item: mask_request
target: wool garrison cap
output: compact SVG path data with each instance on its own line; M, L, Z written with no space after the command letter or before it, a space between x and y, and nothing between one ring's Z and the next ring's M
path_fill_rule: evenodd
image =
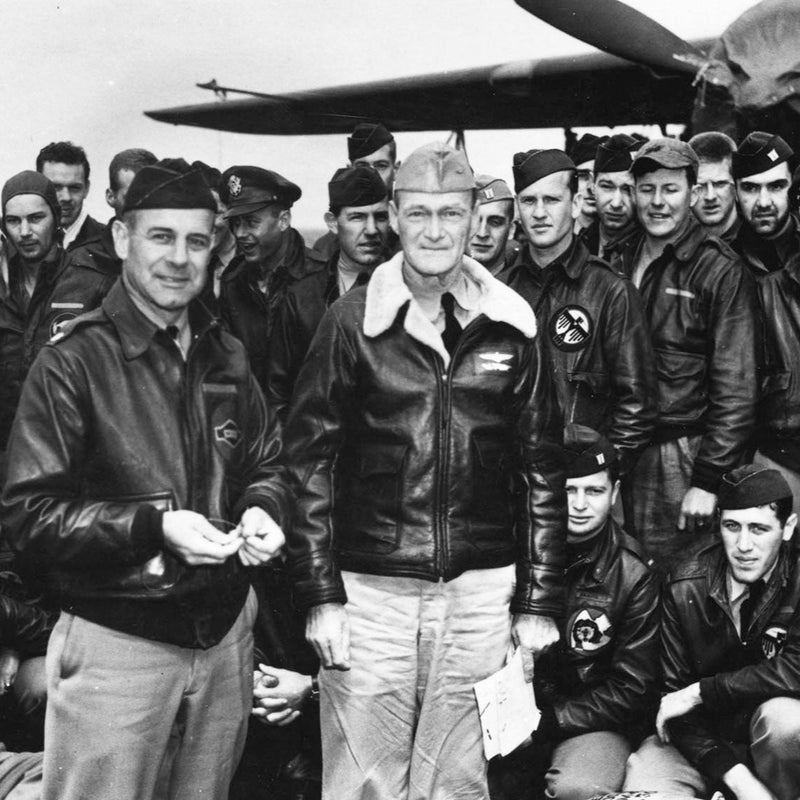
M475 175L475 181L478 192L478 203L481 205L492 202L503 200L513 200L514 196L506 182L499 178L484 174Z
M361 123L355 127L352 134L347 141L349 159L351 162L369 155L373 153L385 145L395 141L393 136L389 130L381 124Z
M724 475L719 485L718 506L720 510L732 510L750 508L764 505L793 496L788 483L781 473L776 470L750 464L738 468Z
M339 168L328 184L329 204L331 209L336 209L344 207L358 207L370 205L377 203L387 198L387 190L385 184L376 170L365 166Z
M612 444L603 436L592 428L572 423L565 425L564 438L565 466L565 474L567 478L576 478L592 475L605 469L617 469L617 454Z
M608 136L597 136L589 133L585 133L568 149L568 154L575 164L578 165L595 160L596 153L599 145L608 139Z
M25 170L8 179L2 188L2 209L4 215L6 206L9 200L17 195L32 194L40 196L45 200L52 211L57 225L60 219L60 208L54 185L39 172Z
M602 173L629 171L633 160L633 153L641 147L642 143L631 136L622 133L613 135L599 145L596 153L594 171L595 175Z
M699 168L699 159L688 143L669 137L662 137L650 141L643 145L634 158L631 168L632 173L637 176L662 168L673 169L692 168L696 174Z
M124 201L123 213L134 210L173 208L178 209L207 209L216 212L216 203L207 185L199 171L180 172L157 164L144 167L136 174L130 185Z
M434 142L423 146L412 152L402 163L396 174L394 189L395 193L402 191L415 191L429 193L442 193L462 191L470 191L475 189L475 180L473 172L463 151L457 150L444 143Z
M286 209L290 208L302 195L302 191L297 185L275 172L255 166L234 166L227 169L221 177L224 185L223 200L228 206L225 217L227 219L248 214L272 204L277 204Z
M754 131L749 134L740 145L737 152L733 152L731 170L734 180L765 172L781 163L787 162L794 154L793 150L781 136L760 131Z
M525 152L516 153L513 158L513 171L515 192L518 193L533 183L553 173L566 170L576 170L575 163L562 150L554 149L541 150L533 149Z

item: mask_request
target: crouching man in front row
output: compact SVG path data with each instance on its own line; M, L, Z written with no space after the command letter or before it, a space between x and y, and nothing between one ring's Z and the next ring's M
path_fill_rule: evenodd
M670 741L709 780L709 790L719 789L740 800L796 800L800 786L800 555L789 544L797 519L792 512L793 495L783 476L775 470L748 464L725 475L719 493L720 538L678 569L666 588L663 609L663 660L666 694L662 700L656 724L662 741ZM679 754L670 747L663 749L679 759Z

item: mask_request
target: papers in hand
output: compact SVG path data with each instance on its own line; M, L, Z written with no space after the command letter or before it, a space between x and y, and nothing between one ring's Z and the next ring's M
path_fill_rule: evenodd
M484 750L487 760L496 755L505 756L522 744L538 726L541 714L536 705L532 685L525 681L521 651L518 647L503 668L474 686L482 726Z

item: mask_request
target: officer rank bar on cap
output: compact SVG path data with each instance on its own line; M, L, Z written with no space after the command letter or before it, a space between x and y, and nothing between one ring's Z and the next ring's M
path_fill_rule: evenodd
M482 205L488 203L503 200L513 200L514 196L506 182L499 178L483 174L475 175L475 181L478 194L478 203Z
M734 179L739 179L765 172L782 163L787 162L793 157L794 151L782 137L761 131L754 131L749 134L741 144L737 151L732 154L731 172Z
M615 468L617 464L617 455L613 446L606 438L596 431L586 426L570 423L565 426L564 441L564 449L566 457L565 473L567 478L576 478L592 475L603 470Z
M378 172L370 167L363 166L339 168L328 185L329 203L331 209L346 207L362 207L377 203L387 198L387 189Z

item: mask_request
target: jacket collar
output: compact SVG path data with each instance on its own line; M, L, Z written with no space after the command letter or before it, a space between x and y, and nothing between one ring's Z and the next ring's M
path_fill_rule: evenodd
M597 533L590 545L579 559L569 565L570 567L584 564L591 568L595 581L603 583L610 567L612 560L620 548L620 528L610 516L602 530Z
M282 271L288 272L293 279L300 279L307 273L305 262L307 253L304 241L300 233L295 229L291 227L285 231L286 245L282 260L275 268L272 274L276 274ZM221 276L221 281L233 281L240 278L254 281L258 270L251 267L241 254L236 254L228 265ZM308 251L309 257L314 258L313 251ZM325 262L320 261L320 266Z
M448 367L451 358L435 326L425 315L403 279L403 255L401 251L384 264L376 268L367 286L364 325L364 334L372 339L387 331L394 323L402 307L409 304L403 323L405 331L413 338L437 352ZM452 292L461 306L476 311L494 321L508 324L520 331L527 339L536 336L536 323L534 314L527 302L515 292L492 276L489 271L472 258L464 256L462 262L462 278Z
M692 261L696 253L699 248L709 235L706 229L699 223L691 212L690 212L687 222L688 223L678 239L668 246L672 248L674 256L678 261L685 263Z
M161 329L137 309L120 278L114 284L102 302L102 308L116 330L126 359L131 360L140 356L147 351L156 333ZM200 301L193 301L189 307L189 312L193 334L200 335L210 328L218 327L216 319Z

